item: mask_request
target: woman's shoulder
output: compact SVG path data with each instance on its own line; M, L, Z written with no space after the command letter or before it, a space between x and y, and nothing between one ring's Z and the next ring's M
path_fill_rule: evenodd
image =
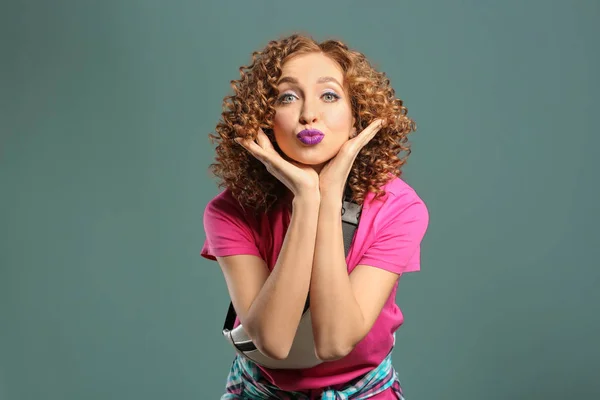
M233 207L235 206L240 207L240 206L234 197L230 189L226 188L213 197L207 204L207 208L212 207L216 207L220 208L225 207Z
M370 218L386 225L392 221L403 222L411 221L413 222L418 221L420 225L427 226L429 221L429 212L425 203L413 187L400 177L395 176L381 188L386 192L380 199L374 200L374 194L370 193L365 204L370 210L367 214Z
M230 189L226 188L213 197L207 204L204 211L204 216L205 220L209 219L220 218L220 219L225 218L229 219L233 218L238 219L246 219L248 215L248 209L242 206L234 196Z
M379 200L372 200L369 204L368 210L363 214L370 223L373 228L372 234L376 237L380 234L388 239L393 238L398 234L405 235L410 231L410 236L420 238L427 229L429 222L429 212L425 203L410 184L399 177L394 176L394 178L382 187L386 194ZM407 238L405 237L401 242Z
M230 218L240 219L244 220L248 223L254 223L262 218L266 218L273 210L266 212L258 212L257 209L249 205L241 203L233 194L233 192L228 188L226 188L213 197L207 204L204 212L205 218L208 216L226 216Z
M383 199L384 204L397 206L403 203L413 203L415 202L425 204L423 200L412 186L400 177L394 175L392 179L381 187L385 192ZM370 193L371 194L370 198L375 197Z

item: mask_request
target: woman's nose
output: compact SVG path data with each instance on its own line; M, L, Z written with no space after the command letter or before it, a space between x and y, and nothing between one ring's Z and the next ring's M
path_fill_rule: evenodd
M300 123L303 124L311 124L316 122L318 118L318 113L315 107L307 103L305 103L305 104L300 115Z

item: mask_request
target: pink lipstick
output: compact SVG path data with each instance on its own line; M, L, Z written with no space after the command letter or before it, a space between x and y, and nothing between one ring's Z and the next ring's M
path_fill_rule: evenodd
M298 139L303 143L307 145L315 145L321 142L324 138L324 134L320 131L316 129L307 129L302 131L297 134Z

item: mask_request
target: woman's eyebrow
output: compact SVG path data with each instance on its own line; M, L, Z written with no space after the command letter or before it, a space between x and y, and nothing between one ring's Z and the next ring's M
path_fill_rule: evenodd
M288 76L287 76L280 78L280 79L277 84L288 83L294 84L296 85L298 84L298 80L295 78Z
M333 82L337 84L338 86L343 87L335 78L328 76L324 76L326 77L320 77L317 81L317 83L322 83Z
M278 85L284 83L288 83L296 85L298 85L298 81L296 78L289 76L284 76L278 81ZM322 83L333 82L337 84L338 86L342 87L342 85L335 78L328 76L324 76L326 77L320 77L317 81L318 84Z

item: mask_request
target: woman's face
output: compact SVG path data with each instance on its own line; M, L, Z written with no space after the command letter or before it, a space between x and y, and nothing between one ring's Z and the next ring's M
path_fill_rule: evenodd
M355 131L350 99L344 90L343 71L335 61L320 52L295 56L283 65L281 78L278 83L279 94L275 106L276 111L273 123L274 137L281 150L290 158L300 163L313 166L319 172L323 165L337 154L341 147Z

